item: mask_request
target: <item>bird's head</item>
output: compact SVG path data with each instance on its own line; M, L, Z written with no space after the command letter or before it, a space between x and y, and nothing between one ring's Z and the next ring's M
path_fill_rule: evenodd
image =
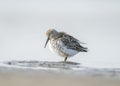
M46 33L47 38L44 48L45 48L49 40L53 38L56 38L56 35L59 33L54 29L49 29Z

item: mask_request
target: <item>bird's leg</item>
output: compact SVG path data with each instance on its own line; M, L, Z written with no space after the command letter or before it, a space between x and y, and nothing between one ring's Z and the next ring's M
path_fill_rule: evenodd
M67 60L67 57L65 57L64 62L68 61Z

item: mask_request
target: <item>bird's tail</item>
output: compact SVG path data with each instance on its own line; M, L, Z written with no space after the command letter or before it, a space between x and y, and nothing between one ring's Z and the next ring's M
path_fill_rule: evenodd
M83 47L80 51L83 52L88 52L88 48L87 47Z

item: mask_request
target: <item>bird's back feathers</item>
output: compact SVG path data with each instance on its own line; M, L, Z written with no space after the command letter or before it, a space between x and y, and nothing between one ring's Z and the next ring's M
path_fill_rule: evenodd
M69 49L78 50L76 51L83 52L87 52L87 48L80 45L80 44L79 40L78 40L72 36L69 35L64 33L65 32L61 32L61 37L59 39L63 42L64 46L65 46Z

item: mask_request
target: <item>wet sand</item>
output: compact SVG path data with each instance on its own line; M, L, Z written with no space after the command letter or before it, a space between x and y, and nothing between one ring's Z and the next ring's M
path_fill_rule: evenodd
M80 70L57 68L59 69L53 68L55 69L39 68L33 68L35 67L29 68L22 68L10 66L1 66L0 73L0 86L120 86L120 77L119 79L120 72L112 71L110 70L109 72L108 70L106 71L105 69L101 71L101 70L90 69L88 68L81 67ZM46 63L45 61L44 65Z
M98 76L97 77L93 76L76 76L78 77L67 75L69 76L63 76L62 74L58 75L50 74L51 75L44 73L44 74L39 73L35 74L37 73L30 74L18 73L0 73L0 86L120 86L120 80L118 79L112 79L112 76L111 78L107 78Z

